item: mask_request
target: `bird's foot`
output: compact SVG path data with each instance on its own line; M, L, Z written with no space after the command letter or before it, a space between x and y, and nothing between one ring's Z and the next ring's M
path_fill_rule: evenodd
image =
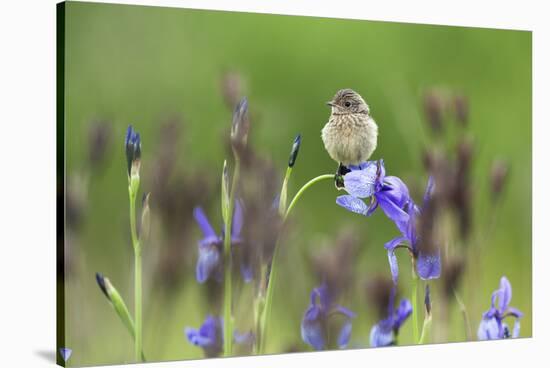
M350 172L351 170L349 169L341 163L340 163L336 173L335 176L335 183L336 189L340 190L344 188L344 175Z

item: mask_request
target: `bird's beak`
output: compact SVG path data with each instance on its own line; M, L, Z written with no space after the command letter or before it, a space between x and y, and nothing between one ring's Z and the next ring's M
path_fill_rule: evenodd
M331 99L331 101L326 102L327 105L332 107L333 105L334 107L334 103Z

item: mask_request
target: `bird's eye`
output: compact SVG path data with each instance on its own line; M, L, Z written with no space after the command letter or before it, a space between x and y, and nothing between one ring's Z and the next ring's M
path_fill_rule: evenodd
M344 107L350 107L351 106L351 102L350 101L346 101L344 105L346 106Z

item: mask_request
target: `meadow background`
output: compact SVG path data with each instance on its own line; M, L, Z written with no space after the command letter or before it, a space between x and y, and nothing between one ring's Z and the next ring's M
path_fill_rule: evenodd
M229 157L227 143L232 111L225 99L221 83L228 72L239 76L249 103L252 122L249 143L259 155L272 161L282 177L294 135L302 133L303 143L290 185L290 196L311 177L337 169L324 150L319 134L330 113L325 103L339 88L354 88L367 100L380 131L379 144L373 159L384 158L388 174L402 177L419 201L427 178L421 153L435 141L423 111L423 93L433 88L463 95L469 100L469 119L466 133L475 143L472 171L472 244L459 245L467 258L465 274L458 291L465 303L474 332L502 275L507 275L514 289L512 305L523 311L521 337L532 336L531 221L531 36L529 32L209 11L70 2L66 5L65 62L65 137L68 208L65 266L66 346L73 349L70 366L132 362L133 342L95 283L95 272L102 272L115 285L133 311L133 256L129 232L127 181L123 141L127 125L132 123L142 136L142 191L152 191L153 241L144 247L144 351L149 361L202 358L202 351L188 343L182 330L187 326L198 327L208 313L220 314L208 301L222 291L211 284L199 286L194 277L199 229L191 218L193 206L202 205L217 231L221 227L219 191L223 160ZM271 352L310 351L300 338L300 321L309 301L309 293L318 283L311 257L331 247L343 229L355 231L360 242L348 266L355 278L339 302L357 313L349 347L368 347L369 330L378 318L375 308L367 296L366 285L378 275L390 276L384 243L399 234L392 223L379 212L369 219L349 213L335 204L337 193L329 181L309 191L292 214L292 225L282 245L283 264L274 298L273 320L267 350ZM448 305L449 325L433 335L434 341L464 341L463 317L455 304ZM498 203L492 202L489 174L494 159L504 159L510 167L506 188ZM237 289L236 327L246 330L252 324L251 286L240 283ZM398 255L401 267L400 290L409 298L410 268L404 253ZM442 315L438 281L433 283L435 330ZM412 343L412 326L409 320L400 331L399 344ZM456 122L446 121L447 130L457 133ZM451 151L455 142L452 138L446 141Z

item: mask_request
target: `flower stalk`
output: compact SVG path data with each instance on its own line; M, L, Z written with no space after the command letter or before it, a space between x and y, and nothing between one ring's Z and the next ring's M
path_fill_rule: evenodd
M267 332L267 329L271 314L273 295L278 272L279 244L280 237L278 238L275 244L274 251L271 262L271 266L269 271L266 276L267 278L267 289L262 313L260 319L260 334L259 353L264 355ZM286 209L279 207L280 213L285 213L282 216L282 223L284 224L290 213L296 204L305 192L314 185L324 180L334 180L334 174L323 174L312 179L302 186L293 198ZM286 190L287 177L285 179L282 190ZM291 171L287 169L287 176L289 176Z
M139 184L139 176L130 177L129 194L129 200L130 202L129 211L132 243L134 252L134 290L135 320L135 358L137 362L141 361L142 343L142 268L141 245L137 234L136 219L136 212L135 205Z
M142 362L142 272L141 243L137 232L136 219L136 210L135 205L140 183L141 145L140 135L134 130L132 126L128 126L125 142L126 155L128 168L128 182L130 227L131 237L134 253L134 291L135 325L135 358L136 362Z
M419 278L416 274L415 269L415 264L413 257L412 272L412 279L411 298L411 302L413 307L412 312L413 334L413 338L415 342L419 341L418 317L417 298Z
M429 285L426 285L425 294L425 315L424 319L423 326L420 337L418 341L418 344L423 344L425 341L427 335L431 327L432 319L431 309L431 305L430 290Z
M240 158L235 154L235 165L228 201L222 200L225 208L221 208L224 215L224 225L225 229L224 236L224 258L225 262L224 273L224 327L223 331L224 337L224 356L230 356L232 352L233 330L232 305L232 263L231 240L231 231L233 218L235 193L240 174ZM222 184L222 191L226 193L226 186ZM226 178L224 173L224 183ZM221 197L225 196L223 192Z
M224 291L223 314L223 343L224 347L223 352L226 357L232 355L233 329L232 306L232 261L231 238L235 196L240 174L240 157L246 147L249 128L248 109L248 100L244 97L237 105L233 113L230 137L235 163L232 180L231 187L228 189L228 173L227 164L225 161L222 176L221 200L222 208L222 215L224 222L223 249L224 255Z

